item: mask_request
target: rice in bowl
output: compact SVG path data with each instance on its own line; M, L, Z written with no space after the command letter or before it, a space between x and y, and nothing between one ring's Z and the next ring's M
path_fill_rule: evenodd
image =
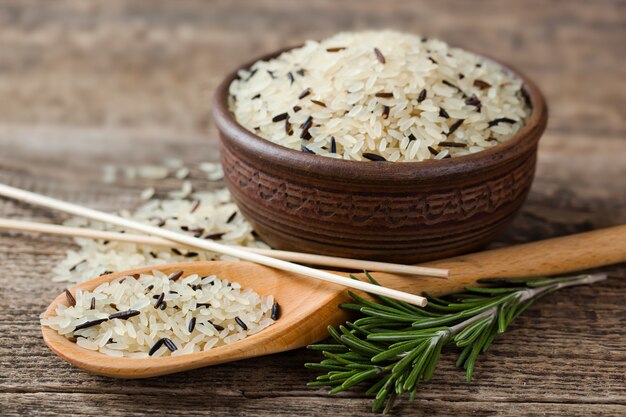
M241 70L229 89L229 106L238 122L247 129L272 142L289 148L323 156L359 161L377 161L410 162L461 156L485 150L509 139L523 126L530 113L530 107L520 79L505 68L485 58L458 48L452 48L442 41L390 31L376 32L342 33L320 42L308 41L304 46L290 50L268 61L257 61L249 69Z

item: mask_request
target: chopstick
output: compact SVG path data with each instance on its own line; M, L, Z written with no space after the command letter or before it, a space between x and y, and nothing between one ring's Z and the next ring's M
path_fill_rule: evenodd
M10 186L0 184L0 195L28 203L57 210L78 216L131 229L186 245L197 247L206 250L221 253L259 264L302 275L370 293L384 296L423 307L427 305L427 299L424 297L348 278L323 271L259 254L250 252L238 247L223 245L213 241L203 240L180 233L145 224L107 213L59 200Z
M288 261L309 264L371 271L418 275L444 278L448 278L448 270L444 269L361 260L286 251L249 247L240 247L247 251ZM86 238L107 240L125 242L171 248L178 248L182 246L188 249L199 249L197 245L182 245L173 241L152 236L114 232L77 227L72 227L27 221L0 218L0 229L14 230Z

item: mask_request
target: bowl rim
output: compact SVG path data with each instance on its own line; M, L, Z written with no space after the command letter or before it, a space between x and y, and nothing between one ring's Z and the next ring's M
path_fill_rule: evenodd
M493 147L473 154L438 160L431 159L423 161L403 162L381 161L354 161L306 153L276 144L250 131L240 124L228 107L229 87L241 69L250 68L256 61L273 59L283 53L301 46L297 45L264 54L240 66L226 76L216 89L213 97L212 114L223 142L226 140L238 148L250 151L265 163L291 167L295 166L317 177L335 178L349 173L351 180L380 180L384 178L429 180L461 175L476 170L488 170L506 163L535 148L547 125L548 109L544 97L534 82L513 67L489 56L462 48L504 68L522 80L522 88L527 94L531 109L531 113L524 126L510 139Z

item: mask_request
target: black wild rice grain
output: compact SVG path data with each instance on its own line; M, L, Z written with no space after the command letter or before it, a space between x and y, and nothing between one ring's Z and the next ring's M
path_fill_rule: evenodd
M522 87L520 90L520 94L528 108L532 108L533 107L532 104L530 97L527 91Z
M306 120L301 126L302 130L301 135L300 134L301 139L307 140L311 138L311 136L309 132L309 130L312 126L313 120L311 116L309 116Z
M428 58L432 63L437 64L439 63L436 61L436 60L429 56Z
M424 101L426 99L427 93L426 89L422 89L419 94L418 97L417 101L420 102Z
M163 301L159 308L163 311L164 310L167 308L167 302Z
M386 159L382 156L372 153L363 153L362 156L367 159L371 161L386 161Z
M189 322L188 327L188 332L191 333L192 333L195 328L196 322L196 318L194 317L192 317Z
M510 118L504 117L500 118L498 118L488 122L488 127L492 127L497 125L500 123L505 123L512 124L516 123L516 121Z
M157 227L163 227L166 223L166 219L159 219L158 224L157 222Z
M261 96L261 94L257 94L251 98L252 100L259 99Z
M154 305L154 308L157 309L162 305L164 301L165 294L163 291L160 295L156 296L156 301Z
M72 266L69 270L71 272L75 271L78 266L86 262L86 259L84 259L82 260L76 264Z
M428 146L428 149L431 154L436 156L439 152L432 147L430 146Z
M274 71L266 70L268 74L269 74L272 79L275 79L276 78L273 72Z
M152 346L152 347L149 351L149 356L152 356L156 351L160 349L164 342L164 338L160 339Z
M466 98L465 104L475 106L478 112L480 112L482 107L482 104L478 98L474 95L471 95L473 96L467 99Z
M307 147L305 145L301 145L301 151L305 153L311 154L315 154L315 152L311 150Z
M274 320L278 320L278 319L280 316L280 305L276 302L272 305L271 314L271 319Z
M197 309L199 307L203 307L207 308L211 306L211 304L209 303L197 303L196 305Z
M108 318L104 318L102 319L98 319L90 321L80 324L75 327L74 331L76 331L92 327L100 324L106 321L108 321Z
M416 140L416 136L415 138L414 133L413 135L412 133L408 136L409 142L415 141Z
M285 131L288 136L289 136L293 135L294 131L293 132L292 126L288 119L286 119L285 122Z
M336 153L336 141L334 137L335 136L331 137L330 146L330 153Z
M317 100L311 99L311 102L318 105L323 107L327 107L325 103L321 101Z
M92 297L90 303L90 310L95 310L96 304L96 302L95 297Z
M118 311L120 310L118 309L116 304L112 303L110 303L109 306L115 310Z
M300 69L296 71L297 74L301 76L304 76L305 75L305 71L307 70L304 69Z
M217 240L221 239L225 234L226 233L213 233L215 234L211 234L204 237L204 239Z
M220 331L224 330L224 327L215 324L210 321L207 322L212 325L216 330Z
M422 37L421 40L422 43L424 43L428 41L428 38L426 37Z
M155 258L157 258L157 254L153 251L149 252L149 253L152 257L153 258L157 259Z
M236 315L235 320L239 326L241 326L243 330L248 330L248 328L246 324L237 316Z
M106 240L102 242L103 245L107 245L111 242L108 240Z
M68 302L70 306L74 307L76 305L76 301L74 297L69 290L66 289L65 291L65 295Z
M178 294L178 292L171 290L170 289L169 294Z
M479 79L476 79L473 83L474 86L480 89L486 89L491 87L491 84Z
M232 222L235 218L237 214L236 210L235 212L232 213L228 218L226 222L228 224Z
M278 122L284 120L285 120L289 117L287 112L276 115L272 118L272 122Z
M188 252L185 256L185 257L189 258L198 256L200 254L197 252Z
M458 76L460 80L461 78L461 80L465 78L465 75L463 73L459 73Z
M189 231L189 227L185 225L181 226L180 225L180 229L184 231Z
M389 115L390 109L390 107L385 105L383 107L383 111L381 115L381 116L383 119L387 119Z
M310 88L306 88L306 89L302 91L300 95L299 94L298 99L302 99L311 94L311 90Z
M293 109L294 113L296 113L301 110L301 107L299 106L294 106Z
M447 132L446 136L450 136L452 134L461 126L464 121L464 119L460 119L458 120L450 126L448 133Z
M184 272L182 271L178 271L171 273L168 277L168 279L172 281L176 281L182 276Z
M438 146L449 147L464 148L468 145L461 143L452 142L446 141L442 141L444 142L439 142Z
M346 49L346 47L333 47L331 48L327 48L326 51L332 53L341 51Z
M177 255L182 256L182 252L181 252L176 248L172 248L171 251Z
M391 92L379 92L375 94L376 97L383 98L391 98L393 97L393 93Z
M154 287L153 283L152 285L151 283L150 285L146 287L144 291L146 294L151 291Z
M384 55L382 53L378 48L374 48L374 52L378 61L382 64L385 64L386 62Z
M304 121L306 122L302 123L300 127L304 130L307 130L312 126L313 120L312 116L310 116Z
M293 83L295 80L292 73L290 72L288 72L287 76L290 82L290 84L294 84Z
M462 93L463 92L459 87L452 83L446 80L443 80L442 83L452 88L453 88Z
M122 311L114 313L109 316L109 319L115 319L126 320L132 317L136 316L140 314L140 311L136 310L125 310L127 311Z
M442 108L440 108L439 115L439 116L444 118L448 118L450 117L446 110Z

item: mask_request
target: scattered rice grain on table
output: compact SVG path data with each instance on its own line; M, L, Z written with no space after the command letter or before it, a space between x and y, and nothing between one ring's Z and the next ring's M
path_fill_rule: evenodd
M143 274L137 277L130 276L100 285L92 291L78 291L74 294L66 293L70 306L58 305L55 316L40 320L42 324L57 331L83 348L100 352L112 357L146 357L173 356L203 351L235 342L260 331L272 324L277 317L274 312L278 307L272 296L261 296L250 289L242 289L240 285L214 276L202 277L196 274L182 277L182 271L167 275L154 270L151 274Z
M269 248L266 244L257 239L251 226L239 212L238 208L232 201L228 190L222 189L206 192L197 192L187 195L190 186L183 185L184 189L175 193L177 198L160 199L156 198L146 202L135 211L124 210L119 214L124 217L204 239L214 240L226 244L265 248ZM53 281L80 282L109 272L167 263L212 260L238 260L230 256L183 249L169 249L140 244L77 238L78 249L69 250L65 259L53 269ZM77 218L73 218L64 223L69 226L84 227L101 230L122 231L120 228ZM155 195L151 189L142 196Z
M255 62L251 68L238 71L238 77L231 83L229 106L239 123L249 130L274 143L303 152L347 160L408 162L461 156L485 150L509 139L522 127L530 112L520 79L496 63L462 49L450 47L443 41L390 31L344 32L320 42L307 41L304 46L288 51L273 59Z

